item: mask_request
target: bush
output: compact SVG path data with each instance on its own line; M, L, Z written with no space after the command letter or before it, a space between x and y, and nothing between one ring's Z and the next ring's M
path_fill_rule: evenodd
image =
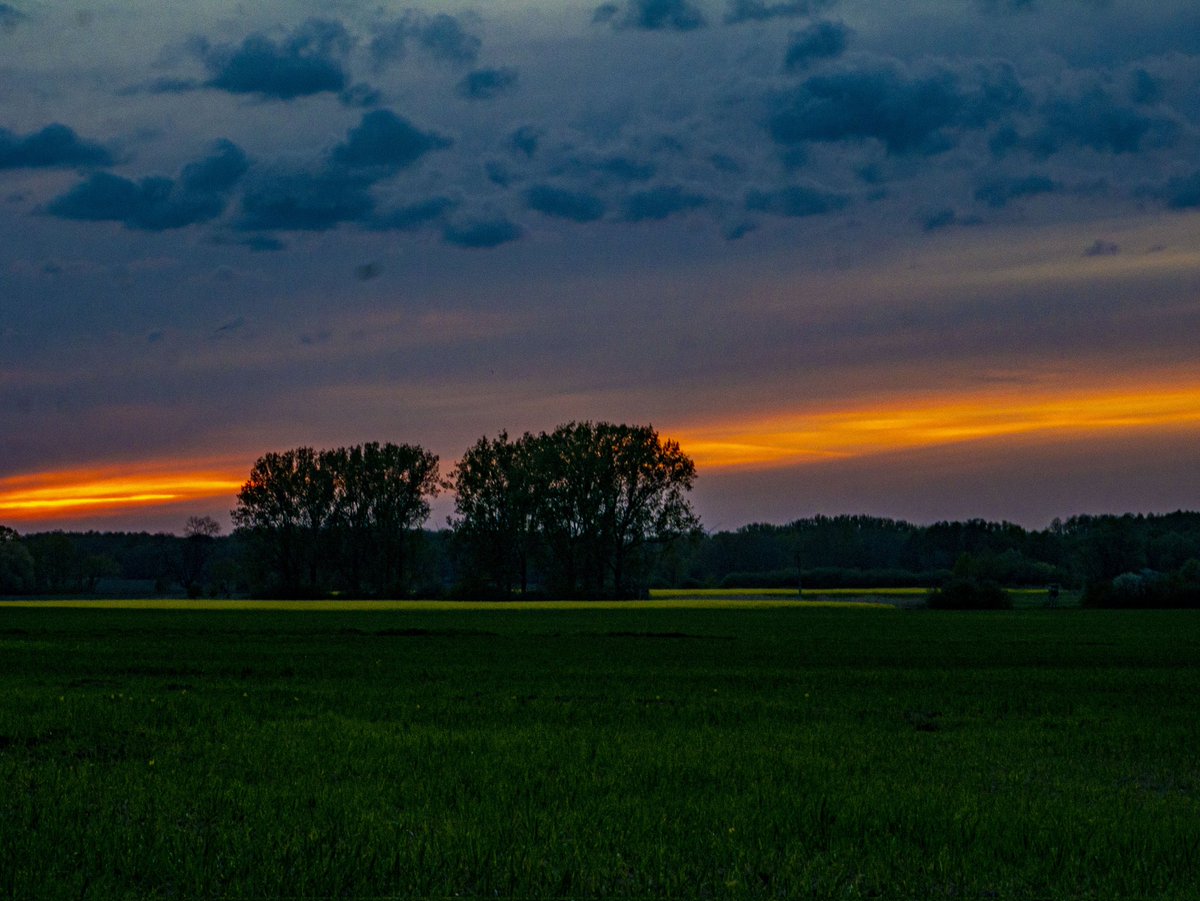
M942 587L931 592L927 598L927 605L930 609L947 610L989 610L1012 609L1013 604L1009 594L993 582L959 578L947 581Z
M1152 609L1200 608L1200 581L1192 560L1180 570L1170 575L1147 569L1137 572L1124 573L1111 580L1102 580L1088 585L1082 599L1083 606L1097 608Z

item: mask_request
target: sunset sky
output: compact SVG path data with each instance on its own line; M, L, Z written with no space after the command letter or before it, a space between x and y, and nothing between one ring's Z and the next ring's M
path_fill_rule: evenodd
M189 514L228 515L236 488L260 453L302 445L329 447L373 440L418 443L441 455L443 472L478 436L548 429L575 418L651 423L694 456L700 473L693 501L709 529L828 513L870 513L922 521L979 516L1043 528L1055 515L1200 508L1200 9L1193 0L618 0L485 0L475 3L217 2L0 2L0 523L25 532L56 528L180 530ZM451 508L443 498L430 525L442 525Z

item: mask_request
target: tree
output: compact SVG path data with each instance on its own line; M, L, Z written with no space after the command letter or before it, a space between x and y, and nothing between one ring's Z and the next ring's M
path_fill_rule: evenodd
M361 588L364 572L368 573L378 592L391 596L406 591L408 579L408 548L412 535L429 516L429 498L436 496L440 489L438 457L416 445L367 443L363 445L322 453L322 464L331 471L334 481L333 521L342 534L341 555L344 566L348 560L351 586L356 592Z
M257 460L237 496L237 507L230 513L236 527L254 540L269 559L263 560L269 580L274 583L272 591L288 596L299 596L302 592L303 574L307 571L309 578L303 594L316 590L316 555L319 533L331 508L332 486L328 492L330 503L322 510L316 499L324 493L324 478L318 472L315 453L312 448L302 447L279 453L267 453Z
M459 519L453 523L456 535L469 560L471 590L510 595L516 588L524 595L528 591L530 562L538 543L536 475L531 455L536 439L528 433L516 442L511 441L505 431L495 439L481 438L469 449L451 472L450 483L455 493L455 509Z
M28 549L23 545L17 532L9 527L0 526L0 594L18 594L31 592L35 586L34 560Z
M481 439L465 454L452 477L457 494L455 530L483 564L496 588L509 591L517 572L525 589L525 569L536 546L542 553L547 590L562 596L631 597L645 592L653 550L698 527L698 520L685 496L695 481L695 466L674 441L662 441L653 427L574 422L512 443L503 432L496 440Z
M190 516L186 522L184 529L184 543L182 551L182 582L189 594L194 596L199 593L212 555L215 540L221 531L221 526L210 516Z
M413 531L429 516L428 498L438 493L438 457L414 445L371 444L319 452L307 447L262 456L256 463L238 495L238 506L231 514L240 533L255 542L268 560L264 577L268 590L290 596L325 593L342 578L355 591L367 588L388 595L405 590L407 549Z

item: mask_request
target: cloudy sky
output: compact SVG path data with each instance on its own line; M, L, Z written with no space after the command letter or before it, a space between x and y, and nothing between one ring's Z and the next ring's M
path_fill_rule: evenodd
M0 521L25 531L59 527L178 529L190 513L225 515L253 460L264 451L375 440L420 443L441 455L444 470L479 435L547 429L574 418L652 423L697 459L695 502L710 529L823 513L864 512L922 521L979 516L1043 527L1057 514L1200 508L1200 9L1193 0L655 0L485 0L471 4L292 0L75 3L0 1Z

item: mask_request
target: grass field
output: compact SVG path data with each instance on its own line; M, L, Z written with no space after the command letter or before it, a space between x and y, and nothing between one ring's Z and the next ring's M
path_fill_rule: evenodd
M0 616L0 894L18 897L612 897L1195 898L1200 891L1200 619L1196 612L1046 611L962 614L877 608L661 603L618 609L480 609L195 610L4 607Z

